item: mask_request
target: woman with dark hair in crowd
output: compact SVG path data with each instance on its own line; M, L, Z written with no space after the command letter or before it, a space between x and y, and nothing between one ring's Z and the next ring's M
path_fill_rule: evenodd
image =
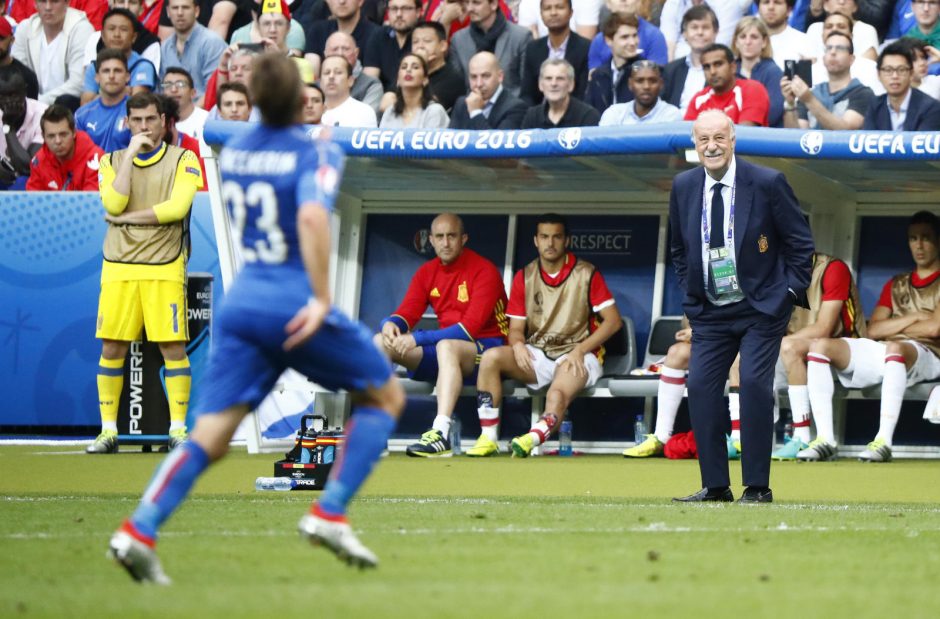
M409 52L403 56L399 66L395 103L384 111L379 127L384 128L446 128L449 124L449 118L443 106L434 101L430 87L426 62L422 57Z
M737 61L739 77L760 82L767 91L770 103L768 118L770 127L781 127L784 102L780 84L783 73L773 59L773 53L768 29L760 18L753 16L747 16L740 19L735 29L731 47Z

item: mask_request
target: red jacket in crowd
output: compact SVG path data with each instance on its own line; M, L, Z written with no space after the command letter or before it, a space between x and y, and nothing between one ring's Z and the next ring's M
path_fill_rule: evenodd
M98 191L98 181L99 159L104 153L92 140L87 133L77 129L76 134L74 155L68 160L60 162L44 143L31 162L30 176L26 184L26 191Z

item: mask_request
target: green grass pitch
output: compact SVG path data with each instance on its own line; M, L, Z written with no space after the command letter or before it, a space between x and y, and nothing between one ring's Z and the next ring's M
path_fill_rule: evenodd
M777 502L767 506L681 506L668 499L698 489L696 461L627 461L618 457L451 459L424 461L393 455L383 460L350 512L353 525L382 561L377 571L352 571L324 551L300 543L294 526L315 493L259 493L252 488L255 476L270 475L277 454L251 456L238 449L201 479L188 503L166 524L158 546L165 568L175 582L172 588L140 587L104 557L108 535L134 507L160 456L130 453L92 458L79 453L77 447L0 446L0 617L307 617L514 617L631 617L940 618L940 461L903 461L882 465L844 461L818 464L774 463L772 481ZM732 462L732 480L740 479L740 467Z

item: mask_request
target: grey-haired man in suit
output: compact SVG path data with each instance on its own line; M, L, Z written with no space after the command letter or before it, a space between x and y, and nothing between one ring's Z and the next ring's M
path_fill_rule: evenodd
M685 293L683 307L692 328L692 348L687 385L691 420L698 448L702 490L677 500L685 502L732 501L725 435L728 411L724 398L725 379L735 357L740 353L741 384L740 390L742 443L748 446L741 456L744 491L739 503L767 503L773 500L769 479L773 431L773 383L775 363L795 302L805 306L805 292L810 282L814 246L812 236L791 188L782 173L735 158L735 126L721 110L707 110L693 123L693 139L702 167L680 173L674 179L670 199L671 253L681 288Z

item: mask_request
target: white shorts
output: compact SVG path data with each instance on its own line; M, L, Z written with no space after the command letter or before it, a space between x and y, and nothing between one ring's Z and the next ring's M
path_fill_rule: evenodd
M835 370L836 375L843 386L849 389L861 389L881 384L884 376L884 360L886 353L886 343L865 338L842 338L850 347L851 362L845 370ZM940 374L940 358L922 344L912 340L901 340L904 342L913 345L917 352L917 359L907 374L907 386L937 378Z
M553 381L558 364L568 356L564 355L555 360L548 358L542 350L527 344L526 348L534 358L532 364L536 379L536 383L526 385L531 389L535 390L540 389L548 385ZM594 353L586 353L584 357L584 364L588 374L586 383L584 388L589 388L596 384L602 373L601 365Z
M782 359L779 355L775 367L774 380L773 387L775 392L779 390L788 388L789 385L787 371Z

